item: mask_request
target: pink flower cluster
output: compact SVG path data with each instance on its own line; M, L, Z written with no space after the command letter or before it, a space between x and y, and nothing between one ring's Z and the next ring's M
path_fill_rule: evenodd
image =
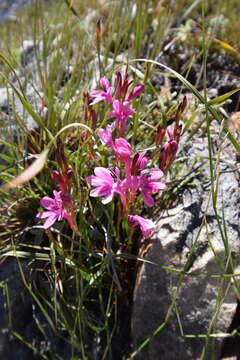
M181 130L179 123L180 117L186 105L186 98L179 106L174 120L175 122L174 130L166 129L159 126L156 136L157 153L155 154L160 160L159 168L148 168L149 161L146 156L146 150L140 153L132 154L132 148L128 141L124 138L128 118L136 111L130 107L131 101L144 91L144 85L140 84L129 90L133 81L128 79L128 75L126 70L124 77L120 72L116 72L115 86L111 88L109 80L105 76L100 79L100 85L103 90L93 90L88 95L94 99L88 103L92 106L102 101L109 103L112 108L108 115L115 118L113 125L116 130L117 138L113 141L112 132L112 128L109 124L105 129L99 129L98 134L103 145L112 149L115 156L115 163L113 167L106 168L100 167L95 168L94 175L88 177L87 182L95 188L89 192L91 197L100 197L104 205L113 200L114 194L119 194L124 208L127 213L134 203L137 195L140 193L146 206L151 207L155 204L152 195L164 189L165 184L160 181L164 172L170 168L176 156ZM144 219L137 215L128 215L128 221L134 226L139 225L144 236L150 236L154 229L152 221ZM167 131L169 139L160 153L158 149L162 144Z
M111 126L108 125L106 129L107 130L99 129L98 134L103 145L112 148L115 154L115 158L116 166L113 168L96 167L94 171L95 175L89 176L86 181L91 185L95 187L90 193L90 196L95 197L101 197L103 205L109 203L113 198L115 193L119 194L126 212L128 212L129 207L134 203L137 194L139 191L146 206L151 207L155 204L152 195L164 189L165 184L159 181L162 177L163 173L160 169L154 168L147 169L148 162L149 162L146 156L146 151L132 155L132 148L128 141L123 138L117 138L113 142ZM135 226L139 224L144 236L149 236L154 229L153 224L151 221L144 219L137 215L128 215L128 220ZM121 167L125 171L120 171Z
M186 106L186 98L180 103L174 116L169 121L174 124L173 130L159 126L155 137L156 149L155 155L159 161L159 168L151 168L145 151L133 154L131 144L124 138L129 117L134 114L135 110L131 108L131 102L144 91L144 84L139 84L131 89L133 81L128 79L127 70L123 76L119 71L116 74L114 87L111 87L108 78L104 76L100 80L101 90L95 90L85 94L85 121L91 121L91 125L94 131L97 125L97 114L92 106L104 100L112 107L107 116L115 119L113 126L107 125L105 129L98 129L98 135L102 144L111 149L114 155L114 165L107 168L96 167L93 175L87 177L87 181L93 188L90 192L90 196L101 198L102 203L106 204L112 201L115 194L119 195L129 222L133 228L139 225L144 237L150 236L154 230L154 225L152 221L145 219L138 215L129 214L134 207L138 195L140 194L145 205L149 207L154 206L154 200L152 195L162 191L166 185L160 181L164 174L171 166L176 157L181 131L180 118ZM75 222L75 211L73 202L71 198L72 184L72 172L69 168L63 145L60 139L57 144L56 153L59 171L53 171L52 175L59 187L59 191L53 190L54 199L47 197L42 198L40 203L47 211L38 213L37 218L47 218L43 226L47 230L56 221L67 220L73 231L78 231ZM167 144L163 145L166 134L168 138ZM113 139L113 129L115 134Z
M116 72L115 91L110 85L109 80L105 76L100 79L100 85L103 90L97 90L91 91L89 95L94 98L90 103L91 106L99 102L104 101L108 102L112 107L112 111L108 114L110 118L111 117L115 118L114 125L117 131L120 136L124 136L126 128L126 123L129 117L130 116L135 113L135 110L130 107L131 101L141 94L144 90L144 85L140 84L135 87L128 93L128 90L131 85L133 81L128 79L127 71L123 77L120 72Z

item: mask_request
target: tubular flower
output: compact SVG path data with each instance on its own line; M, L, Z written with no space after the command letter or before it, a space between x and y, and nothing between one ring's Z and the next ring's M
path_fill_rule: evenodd
M102 129L99 129L98 132L99 137L102 144L113 149L116 155L117 160L120 156L121 157L125 164L129 172L130 172L130 159L132 148L128 141L123 138L117 138L113 143L112 134L112 130L110 125L107 125L106 130Z
M105 76L100 79L100 84L103 89L104 90L94 90L89 93L90 96L95 98L90 103L91 106L95 104L104 100L110 103L110 105L113 101L112 94L112 87L110 87L110 84L108 79Z
M112 129L110 125L107 125L106 130L105 130L101 128L98 131L98 135L102 144L108 147L114 148L112 137Z
M124 207L126 206L126 202L125 195L122 189L118 174L118 170L114 172L109 169L108 169L101 167L96 167L94 171L95 175L94 177L94 175L87 177L87 181L90 185L95 186L95 189L91 190L90 195L90 196L95 197L101 197L102 199L102 203L105 204L109 203L113 198L114 194L114 193L118 193L121 197ZM116 182L113 176L116 176Z
M112 105L113 107L113 112L112 110L109 114L110 117L112 117L116 118L114 125L119 131L121 135L124 135L125 130L126 126L126 122L129 116L135 113L135 110L132 109L128 106L130 106L130 102L129 101L125 101L122 103L118 100L114 100Z
M142 84L138 84L140 85L135 86L127 96L126 95L125 101L131 101L141 94L144 90L144 85Z
M134 229L136 226L140 226L140 228L144 237L146 238L150 236L151 236L155 229L154 223L151 220L145 219L143 217L136 215L128 215L128 220Z
M136 194L138 189L139 190L146 206L151 207L154 205L154 201L151 195L156 193L161 190L165 189L165 184L161 182L157 181L158 180L163 176L163 172L161 170L153 168L148 171L146 174L143 170L140 175L136 176L136 175L131 176L125 179L123 182L124 189L129 189L131 192L131 202L133 202Z
M138 96L144 91L144 86L143 84L139 84L132 89L128 95L127 94L129 88L132 84L134 80L130 80L129 81L127 72L125 72L124 76L119 72L116 73L115 88L115 94L117 99L121 101L131 101Z
M47 210L49 211L40 212L35 216L40 219L47 218L43 226L45 230L46 229L50 228L56 221L61 221L64 217L68 221L70 226L72 227L73 223L73 221L71 217L63 208L63 202L61 197L61 193L55 190L53 191L54 197L54 199L47 197L43 197L40 201L41 206Z
M120 156L124 163L126 168L126 175L127 177L130 176L131 172L131 162L130 158L132 149L131 145L123 138L117 138L115 141L115 145L114 150L116 154L117 157Z
M146 175L142 172L139 178L140 183L139 185L139 189L141 193L143 199L146 206L151 207L154 205L154 201L151 195L152 194L156 193L160 190L162 190L165 188L165 184L161 182L157 181L158 180L163 176L163 172L161 170L153 168L149 170L150 174Z

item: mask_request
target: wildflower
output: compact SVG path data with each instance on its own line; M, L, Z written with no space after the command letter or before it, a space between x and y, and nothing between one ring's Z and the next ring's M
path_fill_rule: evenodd
M130 93L126 96L125 101L131 101L138 96L144 91L144 86L143 84L139 84L133 88Z
M45 230L46 229L50 228L56 221L61 221L64 217L68 221L70 226L72 227L73 225L73 221L71 217L63 208L63 202L61 197L61 193L55 190L53 191L54 197L54 199L47 197L43 197L40 201L41 206L47 210L49 211L40 212L35 216L40 219L47 218L43 226Z
M123 101L124 101L129 87L132 84L133 80L128 80L128 75L127 70L126 68L125 74L123 79L121 72L116 72L115 89L115 93L118 100Z
M131 224L134 229L136 226L140 226L142 233L145 238L151 236L155 229L154 223L151 220L145 219L143 217L136 215L128 215L127 219Z
M91 190L90 195L90 196L95 197L101 197L102 199L102 203L105 204L109 203L113 198L114 194L114 193L118 193L121 197L124 207L126 206L126 202L125 195L122 189L121 184L119 177L119 171L117 168L115 172L114 171L106 168L100 167L96 167L94 171L95 175L94 177L94 175L87 177L87 181L90 185L95 186L95 189ZM114 176L116 177L116 181L115 182Z
M130 102L131 101L138 96L144 91L144 86L143 84L139 84L131 90L129 94L127 95L128 88L130 87L133 82L133 80L129 80L128 78L127 69L123 78L121 73L119 72L116 73L115 89L115 93L118 100L122 102L126 101Z
M125 130L126 126L126 122L129 116L135 113L135 110L134 110L129 107L131 102L125 101L122 103L118 100L114 100L112 105L113 107L113 112L112 110L109 114L110 117L112 117L116 118L116 122L115 120L114 125L118 130L121 135L124 135Z
M106 130L100 128L98 131L98 134L103 145L113 148L114 148L112 137L112 130L110 125L107 125Z
M68 169L64 175L64 176L54 169L51 173L55 181L58 185L60 189L61 197L62 200L64 205L69 207L72 216L74 213L74 205L70 195L71 187L71 182L73 173L72 169Z
M163 172L161 170L153 168L154 169L149 169L147 172L143 170L140 175L136 176L137 175L133 175L123 181L123 185L124 189L130 189L131 193L131 202L133 202L135 198L137 191L138 190L139 190L146 206L151 207L154 205L154 201L151 195L156 193L160 190L162 190L165 188L165 184L161 182L157 181L158 180L163 176Z
M104 90L94 90L89 93L90 96L96 98L90 102L90 105L93 105L104 100L110 103L110 105L113 101L112 94L112 87L110 87L110 84L108 79L105 76L100 79L100 84L103 89Z
M163 176L163 172L161 170L153 168L149 170L149 174L145 175L142 171L139 180L140 184L139 185L139 189L141 193L143 199L146 206L151 207L154 205L154 201L151 195L152 194L156 193L160 190L162 190L165 188L165 184L161 182L157 181L158 180Z
M126 176L130 176L131 172L131 162L130 158L132 149L130 144L123 138L117 138L115 141L114 151L115 151L117 158L119 155L122 159L125 165L126 169Z

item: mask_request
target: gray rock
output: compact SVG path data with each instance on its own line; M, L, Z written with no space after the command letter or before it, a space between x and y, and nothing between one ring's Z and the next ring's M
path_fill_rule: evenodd
M187 188L183 193L177 205L165 211L157 221L158 227L157 236L151 241L145 258L150 261L172 269L191 272L192 276L181 275L147 263L143 264L139 272L135 293L132 323L133 344L136 350L157 329L157 333L139 354L137 359L151 360L159 359L164 360L189 359L218 359L221 354L224 336L228 331L234 317L237 306L237 301L234 289L235 280L211 277L211 275L226 273L240 273L237 262L236 255L240 251L239 234L239 176L237 166L221 162L216 172L219 172L217 209L219 220L224 233L224 222L222 210L224 203L224 215L228 240L223 241L218 227L217 218L212 205L208 166L202 173L201 178L193 180L197 186ZM197 156L207 155L207 139L201 138L186 147L184 151L190 162ZM231 147L223 139L221 156L231 161L235 158ZM214 335L208 338L200 337L209 333ZM199 233L205 218L207 223ZM214 141L214 146L219 146L219 141ZM231 260L225 255L232 254ZM200 273L204 277L196 277Z
M53 354L61 354L62 358L67 360L71 360L71 345L61 337L61 332L59 329L59 335L52 329L40 308L37 305L23 281L20 266L26 282L35 294L37 292L36 287L46 285L46 290L53 292L49 287L49 283L38 275L37 267L46 266L46 263L34 263L30 260L20 259L13 257L9 257L1 263L0 270L0 359L17 360L39 360L45 358L51 359L55 358ZM24 234L23 240L31 237L31 241L36 244L40 244L43 240L44 234L38 230L32 230ZM49 310L48 315L54 324L53 313ZM30 346L25 346L27 342ZM56 355L56 359L61 357ZM24 339L21 342L20 338Z
M0 88L0 109L1 107L0 122L3 127L7 135L8 133L12 134L19 129L19 123L26 127L27 131L37 127L37 124L27 110L23 106L21 101L10 87L6 88ZM29 103L37 113L41 113L41 100L37 94L34 88L30 84L25 87L25 94L26 98Z

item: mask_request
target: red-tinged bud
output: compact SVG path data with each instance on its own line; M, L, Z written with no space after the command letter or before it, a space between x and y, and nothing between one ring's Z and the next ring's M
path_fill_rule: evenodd
M123 78L121 73L119 72L116 73L115 88L115 92L116 98L120 101L126 101L126 95L129 87L133 82L133 80L128 80L128 78L127 67L125 73L124 78Z
M183 100L180 104L180 109L181 115L183 113L187 105L187 98L188 97L184 96Z
M92 121L92 129L94 130L96 129L97 119L97 115L95 110L90 106L89 105L89 110Z
M187 99L185 95L183 99L183 100L178 106L177 111L175 116L175 120L178 124L179 122L181 117L187 105Z
M182 124L175 123L173 135L175 141L176 139L176 141L178 144L181 136L182 128Z
M101 22L100 18L97 22L96 27L96 42L98 53L100 50L100 46L102 34L101 31Z
M132 100L141 94L144 90L144 85L142 84L140 84L138 85L132 89L130 93L127 96L125 100L127 101L131 101Z
M175 159L178 148L178 145L176 141L174 140L170 140L166 145L164 148L160 165L160 169L164 172L168 170L171 166Z
M57 146L56 153L57 161L61 170L62 175L63 174L67 173L68 169L69 169L67 159L64 152L64 147L63 143L59 137L57 140Z
M55 181L58 185L62 193L66 192L65 191L65 183L62 176L58 171L54 170L52 171L51 172L51 173Z
M166 130L159 125L157 129L156 138L155 136L155 141L156 145L159 145L157 146L161 145L165 136Z
M92 127L93 130L97 129L96 128L97 116L96 112L90 104L92 100L91 99L88 92L83 94L83 98L85 105L85 109L84 120L86 124L87 124ZM92 120L92 124L90 125L89 124L89 120ZM101 83L101 80L100 81Z
M121 72L117 71L115 75L116 75L115 82L115 92L116 98L120 99L121 97L122 81L122 77Z

